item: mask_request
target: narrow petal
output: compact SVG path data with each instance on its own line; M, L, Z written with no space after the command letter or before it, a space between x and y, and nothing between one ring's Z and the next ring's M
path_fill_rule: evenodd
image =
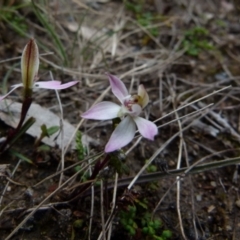
M138 95L142 98L140 99L140 103L142 107L142 108L146 107L146 106L149 102L149 98L148 94L145 89L143 85L141 85L143 84L139 85L138 90Z
M118 117L118 114L121 108L120 106L114 103L110 102L100 102L81 115L81 117L88 119L103 120L107 120L112 119Z
M105 152L112 152L121 148L127 145L134 137L136 129L136 126L133 120L130 116L125 117L113 132L110 138L110 139L105 147Z
M113 94L118 98L121 103L123 103L124 98L129 95L128 90L127 90L125 85L124 84L120 79L113 75L109 74L107 74L109 78L109 80Z
M22 84L18 84L11 86L13 87L8 93L3 96L0 96L0 101L7 97L7 96L15 90L20 87L22 87Z
M60 81L55 81L55 80L53 81L39 81L35 83L34 84L34 88L38 88L51 89L59 90L68 88L78 83L78 81L73 81L63 84L62 85Z
M21 65L22 79L23 85L25 89L31 89L38 73L39 63L39 54L38 47L34 39L31 39L27 44L24 49L22 54L21 61Z
M142 136L150 140L154 140L154 136L158 133L158 129L156 125L152 122L143 118L139 117L135 117L134 120L137 125L138 129L138 130Z

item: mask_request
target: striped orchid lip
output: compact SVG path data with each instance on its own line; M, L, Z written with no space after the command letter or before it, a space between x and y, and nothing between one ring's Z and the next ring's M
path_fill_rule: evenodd
M143 85L138 86L138 95L130 95L125 85L120 79L113 75L107 74L108 76L112 92L117 97L121 104L121 105L111 102L104 101L97 104L81 115L84 119L105 120L113 119L119 117L122 119L122 120L113 132L108 142L105 147L105 152L112 152L121 148L125 146L132 141L134 137L137 125L138 130L142 136L150 140L154 140L154 136L158 133L158 128L154 123L139 116L143 109L145 108L149 101L149 97Z
M0 101L6 97L16 89L20 87L24 87L24 92L31 92L31 90L36 88L51 89L59 90L67 88L72 86L78 83L78 81L72 81L61 85L61 81L53 80L55 81L36 81L39 67L39 52L37 44L35 40L34 39L30 39L30 40L25 47L22 54L21 61L21 63L22 83L17 84L13 85L11 90L5 95L4 96L0 96Z

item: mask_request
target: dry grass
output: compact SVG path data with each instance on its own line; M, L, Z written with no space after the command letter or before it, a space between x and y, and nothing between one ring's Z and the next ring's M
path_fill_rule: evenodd
M228 10L234 4L223 1L200 1L189 0L168 2L162 1L145 1L142 12L135 14L120 1L106 1L86 2L74 0L68 3L64 1L35 1L34 5L29 5L16 9L22 1L5 1L1 10L6 19L0 17L0 30L4 35L0 37L0 53L2 57L0 68L2 75L2 93L6 92L9 87L20 79L19 55L28 38L34 36L38 42L41 52L41 67L39 75L40 79L59 79L64 82L73 79L79 80L78 86L57 93L57 98L52 91L35 92L35 101L57 113L77 127L66 148L53 149L47 154L34 152L29 141L21 154L30 156L34 162L32 166L19 159L10 159L4 155L1 157L2 163L10 163L11 173L0 171L1 182L0 215L0 231L4 239L38 239L48 236L52 239L79 239L84 233L84 239L117 239L117 235L127 236L131 239L143 239L142 231L131 238L117 222L119 211L129 205L136 205L144 199L148 200L147 205L152 218L160 218L163 223L163 229L170 229L173 234L172 239L240 239L238 227L240 216L238 212L239 186L238 172L240 135L239 131L239 45L237 40L240 32L237 21L238 13L236 9ZM105 72L110 72L120 77L128 87L130 92L135 92L139 83L143 83L149 94L151 103L143 114L158 125L159 133L154 142L145 141L137 134L133 142L123 149L125 155L123 163L129 170L129 175L117 173L106 158L102 150L111 133L111 122L83 121L79 115L93 105L103 100L115 101L110 89ZM62 210L71 210L70 220L62 226L57 224L58 235L47 228L45 234L37 235L42 231L27 230L29 221L46 209L53 211L56 216L68 218ZM186 40L186 31L197 26L208 30L207 41L213 45L213 49L203 49L195 56L189 55L189 49L183 47ZM79 130L98 141L88 141L87 156L80 162L75 151L69 148ZM110 167L102 170L94 179L89 178L93 173L95 164L106 161ZM148 12L157 17L145 26L138 20L144 17L144 12ZM20 27L24 18L24 36L19 35L9 21ZM149 174L148 169L152 164L159 167L157 172ZM21 91L10 97L15 101L21 100ZM79 229L73 224L80 219L84 220L83 226ZM12 214L19 215L5 228L4 224L11 219ZM151 189L149 184L156 180L159 188ZM50 224L58 223L58 217L51 219ZM160 6L164 6L160 16L156 9ZM201 35L197 41L201 42L205 38ZM20 200L24 202L24 206L17 205ZM17 150L22 151L21 142ZM159 161L164 170L160 170ZM73 170L79 165L79 171ZM152 29L157 29L157 36Z

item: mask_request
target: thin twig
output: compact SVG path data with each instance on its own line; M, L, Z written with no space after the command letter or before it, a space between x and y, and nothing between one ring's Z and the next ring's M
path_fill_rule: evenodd
M112 239L111 238L112 231L113 217L114 211L116 207L116 199L118 184L117 185L118 181L118 173L115 173L115 180L113 192L112 202L111 211L110 215L107 221L108 222L109 222L108 236L108 240Z
M180 193L181 185L180 178L178 175L176 178L177 187L176 198L176 202L178 218L181 232L184 239L187 240L184 230L181 214L180 201ZM180 169L181 167L182 152L184 140L183 137L182 124L180 120L179 121L179 116L177 111L175 111L175 114L178 123L179 129L179 136L180 140L179 145L179 150L178 154L177 167L175 168ZM176 101L175 103L176 98L176 94L174 90L170 81L169 76L168 79L168 83L170 88L171 100L172 98L172 103L174 110L176 109Z
M105 240L106 240L105 222L104 211L104 198L103 194L104 196L103 192L104 192L103 180L100 180L101 185L100 196L100 200L101 198L100 202L101 216L102 232L102 239Z
M61 164L61 172L59 180L59 184L58 184L60 187L63 181L64 173L64 167L65 163L64 158L64 149L63 145L64 133L64 129L63 120L64 122L63 114L63 110L61 100L59 94L57 90L55 90L55 92L58 102L60 113L60 117L59 122L60 128L61 144L60 142L61 154L61 161L60 166ZM50 72L50 76L52 80L53 82L54 80L52 73L53 72Z

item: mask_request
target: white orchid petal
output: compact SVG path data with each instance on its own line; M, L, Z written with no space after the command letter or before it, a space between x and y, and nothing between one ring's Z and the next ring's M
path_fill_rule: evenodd
M138 90L138 94L141 98L141 104L142 108L146 107L149 102L149 98L148 94L145 89L143 85L141 85L143 84L139 85Z
M112 102L101 102L95 105L87 111L82 114L81 117L88 119L101 120L107 120L112 119L118 117L118 114L121 108L120 106Z
M17 84L12 86L13 87L8 93L3 96L0 96L0 101L7 97L7 96L18 88L24 86L21 84Z
M136 129L136 126L133 120L130 116L125 117L113 132L106 146L105 147L105 152L112 152L121 148L127 145L134 137Z
M125 97L129 95L128 91L126 87L122 81L120 79L113 75L109 74L107 74L109 78L109 80L113 94L118 98L121 103L123 103L123 101L125 98Z
M55 81L55 80L53 81L39 81L34 83L34 88L52 89L58 90L65 89L74 85L79 82L77 81L73 81L63 84L62 85L60 81Z
M139 117L135 117L134 120L137 125L138 129L138 130L142 136L150 140L154 140L154 136L158 133L158 129L156 125L152 122L143 118Z

